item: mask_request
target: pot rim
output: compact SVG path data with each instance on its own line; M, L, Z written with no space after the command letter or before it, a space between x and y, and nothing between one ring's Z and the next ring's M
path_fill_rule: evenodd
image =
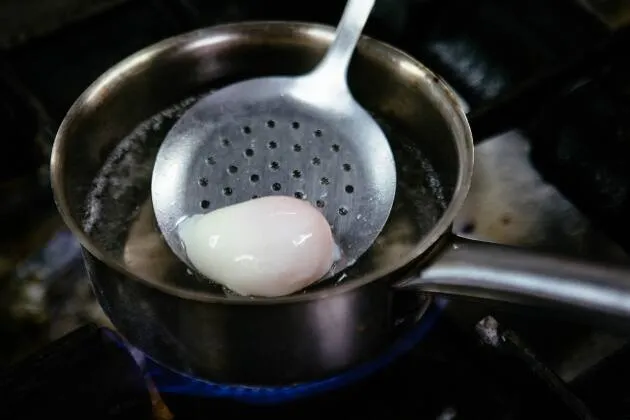
M51 184L55 203L64 222L85 250L106 265L132 279L163 292L183 299L209 303L266 305L271 304L289 304L330 297L348 292L383 278L416 262L450 229L453 221L463 205L470 187L473 168L473 137L461 101L450 87L440 78L419 62L404 52L386 43L363 35L357 49L371 48L396 61L400 72L412 73L420 83L431 84L432 91L445 105L442 109L444 119L450 120L457 151L459 171L452 198L442 216L427 235L420 240L413 250L394 264L375 271L369 274L341 284L299 294L273 298L227 297L207 292L195 291L153 281L130 272L119 262L98 247L83 230L80 224L70 213L64 188L64 158L67 134L75 119L81 118L82 105L100 96L98 92L107 90L109 85L135 70L136 66L159 57L167 51L176 48L191 48L198 43L205 43L214 37L218 42L243 32L252 31L279 32L289 29L294 32L301 32L312 38L322 38L331 43L336 29L332 26L314 23L293 21L250 21L218 25L172 36L136 52L114 65L92 83L73 104L60 125L53 145L51 159Z

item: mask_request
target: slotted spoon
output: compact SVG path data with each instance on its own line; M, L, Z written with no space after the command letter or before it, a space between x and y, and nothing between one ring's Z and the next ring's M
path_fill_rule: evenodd
M158 225L167 243L179 258L188 261L177 231L177 223L186 217L267 195L288 195L309 201L323 212L345 257L335 268L335 273L356 261L373 243L387 221L393 203L396 186L395 162L386 136L375 121L352 97L346 81L347 69L358 40L373 7L375 0L350 0L347 4L332 44L320 64L310 73L297 77L269 77L250 80L231 85L203 98L184 114L167 135L158 153L152 176L152 199Z

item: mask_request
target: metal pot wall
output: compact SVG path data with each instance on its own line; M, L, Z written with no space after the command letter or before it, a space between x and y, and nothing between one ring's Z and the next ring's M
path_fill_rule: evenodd
M419 314L427 303L420 291L443 292L505 300L530 300L612 316L627 317L630 313L630 289L626 270L590 266L486 244L481 246L452 239L449 226L465 200L472 172L473 142L466 118L453 93L442 81L419 63L393 47L365 38L361 41L350 69L350 86L359 102L402 135L389 136L399 169L400 188L430 189L430 180L413 180L420 162L413 152L420 149L441 181L437 197L400 214L407 219L405 244L385 241L379 246L387 251L360 272L337 284L325 284L297 295L272 299L252 299L226 295L180 279L185 269L162 242L155 227L148 188L137 188L138 206L118 212L119 219L133 221L122 234L110 236L108 241L97 240L85 227L86 199L94 187L93 180L116 144L143 121L189 95L232 81L253 76L302 73L312 68L324 52L334 33L331 28L304 23L270 22L226 25L177 36L138 52L103 75L77 100L65 119L56 138L51 165L56 202L62 216L82 244L89 274L98 298L108 316L129 341L156 360L182 373L227 383L274 385L307 381L332 375L377 355L399 332L394 326L395 294L406 293L415 297ZM132 246L156 250L142 259L125 259L131 236L143 238ZM404 205L405 195L398 193L393 215ZM108 206L116 207L118 198L111 196Z

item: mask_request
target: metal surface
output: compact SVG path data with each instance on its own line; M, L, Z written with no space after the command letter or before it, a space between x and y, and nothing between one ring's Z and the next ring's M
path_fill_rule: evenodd
M381 120L397 162L398 186L390 219L372 248L344 274L346 279L291 296L271 299L252 299L230 295L195 281L161 238L151 206L150 185L153 163L169 121L175 120L189 101L178 107L171 107L193 92L221 85L226 76L238 80L269 75L305 72L321 59L335 34L331 28L317 25L281 22L236 24L202 30L172 38L135 54L103 75L77 101L60 128L54 146L51 175L56 201L64 220L82 244L88 272L99 302L118 330L137 347L155 359L180 372L224 383L277 384L324 378L378 355L399 333L398 298L403 298L419 310L426 304L424 295L396 294L389 286L397 271L414 262L446 232L463 202L470 182L472 142L463 113L451 91L427 69L403 53L381 43L363 38L349 68L350 88L357 100ZM410 141L414 133L424 133L425 152ZM144 121L154 134L136 128ZM412 323L419 312L410 314Z
M514 130L489 139L475 147L475 159L472 185L464 206L454 221L453 232L467 238L520 247L541 252L566 255L577 259L627 263L628 258L617 244L604 235L553 186L546 182L534 168L529 158L531 150L530 140L520 131ZM449 316L465 329L471 327L471 323L492 313L519 331L536 350L540 357L568 382L610 355L627 341L627 334L618 334L597 320L587 323L576 323L573 316L553 318L539 310L490 302L490 309L485 302L452 299L448 307Z
M235 383L276 384L321 378L346 369L379 353L397 332L392 283L405 277L412 267L433 257L437 268L450 266L456 256L467 265L466 253L444 252L451 224L463 205L472 177L472 139L462 109L454 94L431 72L402 52L374 40L362 39L349 70L350 88L358 101L374 114L388 136L397 164L397 191L391 216L372 249L345 273L344 280L291 296L271 299L252 299L230 296L194 282L155 229L149 194L152 165L163 137L137 136L135 143L127 144L125 139L143 120L158 131L165 121L152 117L191 93L229 76L239 81L250 77L252 59L257 57L256 76L305 72L322 56L334 33L327 27L295 23L249 23L217 27L176 37L139 52L103 75L78 99L60 128L53 151L52 180L59 211L84 248L88 270L100 303L115 325L133 344L157 360L178 371L216 381ZM561 269L564 260L526 256L527 269L543 262L555 273L573 276L575 272ZM484 260L499 263L503 273L512 274L522 266L516 253L506 261ZM608 271L592 267L612 289L618 283L619 275L605 277ZM563 297L562 291L548 286L544 302ZM537 298L534 288L509 290L522 297ZM454 279L443 275L436 284L448 285ZM541 282L550 276L528 269ZM421 305L422 296L408 293ZM492 298L500 298L500 293L487 293ZM577 279L565 278L565 285ZM597 310L595 300L589 309Z
M335 241L341 249L343 257L324 277L330 277L356 262L374 242L388 219L396 192L396 171L393 155L384 133L368 112L355 101L347 86L346 75L351 57L374 4L374 0L349 0L333 42L319 65L307 75L298 77L267 77L240 82L221 89L201 99L177 121L167 135L158 152L153 171L151 190L156 219L166 242L182 261L189 262L176 225L186 218L256 198L271 195L284 195L306 200L322 211L331 227Z
M555 418L574 418L582 420L595 420L596 418L580 398L576 396L568 386L550 369L542 362L531 347L526 343L513 331L505 328L492 316L487 316L476 324L475 329L482 341L500 357L506 357L527 367L527 371L531 372L541 388L547 390L546 395L551 396L550 401L537 401L538 405L545 407L545 411L548 415L554 408L561 412L550 415Z
M630 276L627 267L600 266L559 257L537 254L520 249L462 239L458 239L418 276L400 284L406 288L413 288L427 292L434 292L528 304L544 305L554 308L565 306L569 309L605 316L611 319L626 320L630 317Z

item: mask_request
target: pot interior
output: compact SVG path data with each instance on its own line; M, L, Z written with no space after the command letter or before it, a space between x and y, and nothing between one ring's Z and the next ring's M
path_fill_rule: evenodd
M195 32L167 40L138 53L116 66L94 83L74 105L59 131L53 158L53 181L58 205L67 222L88 250L107 262L117 263L130 273L152 284L235 299L220 287L196 276L170 251L157 229L150 198L150 182L154 159L163 138L176 119L202 95L234 81L266 75L298 75L311 70L323 55L333 33L329 27L292 23L250 23L223 26ZM412 261L446 231L461 201L453 198L465 193L472 148L465 120L450 92L435 76L407 56L384 44L363 38L350 66L349 83L354 96L381 124L392 146L397 165L398 183L395 203L389 220L373 247L356 264L336 278L311 287L303 293L377 276ZM215 165L228 167L231 163L217 158Z

